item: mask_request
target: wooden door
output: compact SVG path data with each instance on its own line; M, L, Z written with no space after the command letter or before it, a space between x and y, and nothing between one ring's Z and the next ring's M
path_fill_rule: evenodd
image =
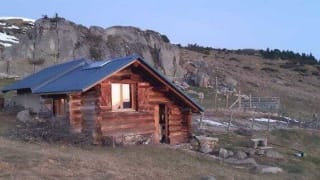
M159 139L160 143L169 143L168 124L168 113L167 106L164 104L159 104Z

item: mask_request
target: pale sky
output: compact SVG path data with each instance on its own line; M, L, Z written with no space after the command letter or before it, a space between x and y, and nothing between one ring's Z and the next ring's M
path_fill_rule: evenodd
M291 50L298 52L312 53L316 58L320 59L320 51L319 47L320 37L320 0L222 0L157 0L112 0L114 1L103 0L2 0L0 8L0 16L19 16L36 19L44 15L52 16L56 13L78 24L82 24L86 26L97 25L97 26L108 27L116 25L135 26L144 29L151 29L167 35L172 43L179 43L183 45L190 43L196 43L200 45L218 48L241 49L245 48L264 49L268 47L272 49Z

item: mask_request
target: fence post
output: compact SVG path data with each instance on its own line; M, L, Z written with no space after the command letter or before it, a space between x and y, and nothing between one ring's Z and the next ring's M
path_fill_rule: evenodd
M239 111L241 108L241 91L239 89L238 99L239 97Z
M200 115L199 129L203 128L202 127L202 124L203 120L204 112L201 112Z
M255 112L253 112L252 115L252 121L251 128L252 130L254 126L255 116Z
M227 92L226 97L226 108L228 108L229 95Z
M316 121L317 119L316 126L316 130L318 128L319 124L319 118L317 112L316 115Z
M250 110L252 107L252 97L251 93L249 97L250 103L249 101L250 105Z
M231 110L230 118L229 121L227 129L227 130L229 134L231 124L233 117L233 111Z
M218 86L218 80L217 75L215 79L215 84L216 88L215 89L215 99L214 97L215 105L215 109L217 112L217 100Z
M270 111L268 114L268 131L270 131Z

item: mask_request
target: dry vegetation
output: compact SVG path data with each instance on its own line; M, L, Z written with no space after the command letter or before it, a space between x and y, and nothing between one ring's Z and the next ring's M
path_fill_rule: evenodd
M276 148L288 158L288 160L283 161L263 160L271 165L277 165L284 168L285 172L277 175L269 174L258 174L250 170L236 168L218 161L206 155L182 150L171 146L159 145L161 146L146 145L126 147L116 147L116 148L85 145L80 146L66 143L50 143L42 141L30 142L26 142L9 136L11 131L21 124L16 122L13 114L0 113L0 179L107 179L201 179L207 176L213 176L219 179L315 179L320 175L318 170L320 161L318 157L320 156L320 144L318 140L320 136L319 132L309 132L297 130L288 131L284 130L273 131L269 136L270 142L283 144L287 148ZM218 135L220 139L220 146L229 147L243 146L247 143L248 137L236 134ZM307 153L307 157L302 159L293 156L289 147L301 149Z
M311 117L313 113L320 113L320 108L319 104L320 100L320 65L294 65L294 67L288 67L286 66L289 61L285 60L277 59L272 60L268 59L264 59L261 55L253 54L248 55L244 54L238 54L234 52L212 50L209 54L203 54L195 52L187 51L182 52L183 63L191 62L201 65L204 61L206 65L201 71L205 71L209 75L213 85L215 84L215 77L218 77L219 84L224 82L229 76L238 82L236 89L241 91L242 94L257 96L277 96L281 98L281 112L288 114L294 118L306 120ZM210 88L194 88L198 91L205 92L205 96L203 104L207 110L213 109L214 106L213 101L214 96L213 94L214 90ZM224 97L221 94L220 99L220 107L225 107Z

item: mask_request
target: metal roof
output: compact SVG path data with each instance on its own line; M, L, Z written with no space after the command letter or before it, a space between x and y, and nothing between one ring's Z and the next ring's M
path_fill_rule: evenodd
M141 58L140 56L136 55L131 55L106 61L102 61L96 62L90 60L84 59L80 59L49 67L44 69L21 80L3 88L2 92L21 89L30 89L32 93L39 94L62 94L74 92L83 92L97 83L116 72L130 65L135 61L139 61L146 66L159 77L180 94L194 105L201 111L203 111L203 108L195 102L188 96L179 89L164 76Z

